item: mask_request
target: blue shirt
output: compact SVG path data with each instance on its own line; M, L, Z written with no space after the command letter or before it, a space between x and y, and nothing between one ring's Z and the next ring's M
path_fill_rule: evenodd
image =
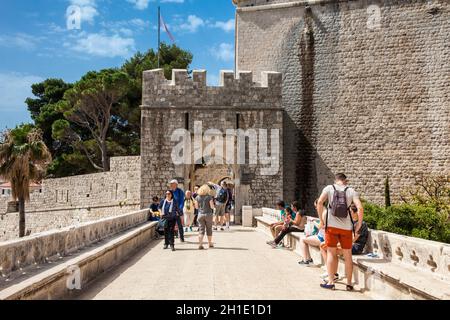
M185 196L184 191L179 188L177 188L174 192L173 190L174 198L174 199L178 205L178 207L181 213L180 215L184 214L183 213L184 204Z

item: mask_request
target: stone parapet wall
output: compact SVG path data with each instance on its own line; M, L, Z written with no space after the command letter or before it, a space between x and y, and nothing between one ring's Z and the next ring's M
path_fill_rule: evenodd
M41 193L31 193L30 201L26 203L26 229L29 234L67 226L125 213L140 208L140 157L119 157L111 159L111 171L63 178L43 180ZM8 197L0 197L0 240L12 239L18 237L18 213L6 213L7 202L12 200Z
M56 256L66 256L92 244L96 243L126 230L144 223L148 220L148 209L107 218L85 223L76 226L72 226L57 230L48 231L40 233L24 238L0 243L0 269L3 276L7 276L20 268L24 268L31 265L44 263Z
M445 0L427 1L423 0L335 1L241 1L237 11L237 25L236 70L252 70L257 81L262 70L274 70L283 73L283 107L285 111L284 130L284 173L284 191L286 200L300 199L311 204L325 185L331 182L335 173L344 172L349 176L351 183L366 199L380 203L384 202L383 186L386 176L390 177L393 201L397 201L403 188L414 183L414 174L450 174L450 92L448 84L450 80L450 3Z

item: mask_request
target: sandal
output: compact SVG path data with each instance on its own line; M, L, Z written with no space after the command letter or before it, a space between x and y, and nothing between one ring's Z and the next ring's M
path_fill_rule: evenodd
M335 285L333 284L329 285L331 284L320 284L320 287L325 288L323 289L335 290Z

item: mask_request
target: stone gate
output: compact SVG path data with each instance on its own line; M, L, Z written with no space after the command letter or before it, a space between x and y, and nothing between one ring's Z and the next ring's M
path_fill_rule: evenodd
M144 72L143 89L141 155L141 207L147 207L154 195L163 196L169 180L177 178L185 190L211 181L217 183L224 179L232 180L235 185L237 217L243 204L263 204L271 207L277 199L282 198L283 189L282 152L283 117L281 103L281 88L282 78L280 73L262 72L260 83L254 83L252 72L240 72L236 78L232 71L221 71L220 87L211 87L206 85L206 71L194 71L190 77L186 70L173 70L172 80L166 80L161 69ZM207 151L212 145L218 146L208 159ZM230 132L242 132L244 140L239 140L238 135L229 135ZM239 160L238 149L245 155L245 162ZM183 161L179 162L173 160L174 155L181 155ZM268 172L269 167L277 167L274 172ZM244 148L239 148L239 141L244 142ZM276 144L279 148L277 154L273 153ZM232 150L233 158L227 157ZM265 135L267 143L262 139ZM177 131L183 134L177 136ZM253 140L255 134L258 140Z

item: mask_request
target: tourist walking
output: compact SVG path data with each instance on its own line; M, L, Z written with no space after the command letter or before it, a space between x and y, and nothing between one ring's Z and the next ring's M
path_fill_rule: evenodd
M173 251L175 251L174 240L174 233L175 225L180 214L180 210L177 202L174 198L173 190L167 190L164 198L161 202L159 209L161 214L161 223L164 228L164 232L165 240L164 249L168 249L169 245Z
M216 209L215 212L215 225L214 230L217 230L220 225L220 230L224 231L223 225L224 221L223 221L225 213L226 206L228 201L228 196L229 196L227 188L227 183L224 181L222 181L221 185L218 189L215 204Z
M192 192L188 190L185 195L184 205L183 209L184 217L185 232L192 231L192 226L194 219L195 205L195 201L192 197Z
M335 183L324 188L318 201L317 208L320 217L323 213L324 209L324 203L328 201L328 209L325 221L325 244L327 248L327 262L328 282L320 285L324 289L335 289L335 283L334 276L337 272L338 262L337 251L338 243L340 244L345 262L345 271L347 279L347 291L353 291L352 279L353 265L352 256L353 232L358 233L361 227L363 219L363 208L358 194L353 188L349 187L347 178L344 173L340 173L335 176ZM357 208L359 220L354 227L349 209L353 202Z
M199 236L199 249L202 250L204 249L203 244L203 240L206 233L207 236L209 248L214 248L213 241L213 233L212 226L213 228L214 204L214 199L211 188L207 185L203 185L198 191L198 195L195 199L196 203L195 204L198 210Z
M194 215L193 226L198 226L197 217L198 219L198 210L199 209L195 208ZM196 199L198 195L198 191L200 187L201 186L197 185L194 188L194 192L192 196L194 200Z
M227 182L227 187L228 199L225 208L225 218L226 230L229 231L230 229L230 222L231 212L233 208L233 194L232 185L228 183Z
M176 223L178 227L179 234L181 243L182 242L184 242L184 233L182 217L183 216L184 200L185 197L184 192L182 189L178 187L179 185L178 181L175 179L170 181L169 186L170 184L170 189L173 193L174 199L178 205L180 215L177 218Z

